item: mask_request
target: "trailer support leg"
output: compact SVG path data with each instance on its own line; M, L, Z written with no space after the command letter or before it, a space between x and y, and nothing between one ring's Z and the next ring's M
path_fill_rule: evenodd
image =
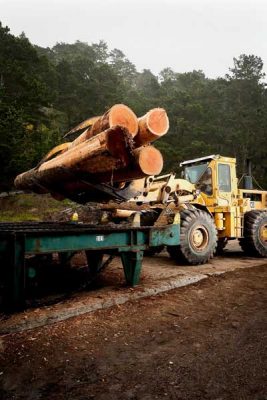
M19 238L15 236L12 241L10 241L7 251L7 256L4 275L4 290L3 303L5 311L12 311L22 309L25 307L25 288L26 283L25 280L26 276L25 272L25 241L23 236Z
M103 253L99 251L86 251L87 262L89 271L91 276L94 277L97 275L97 274L101 269L103 262Z
M134 252L121 252L121 258L124 270L125 278L128 285L134 286L138 284L140 276L142 264L143 255L143 251L138 251Z

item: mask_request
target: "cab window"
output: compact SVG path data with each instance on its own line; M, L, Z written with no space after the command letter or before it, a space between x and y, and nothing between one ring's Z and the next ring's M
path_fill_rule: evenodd
M199 178L200 178L207 168L207 163L203 163L201 164L195 164L190 166L186 166L185 171L185 179L189 181L194 184L198 182Z
M218 164L218 179L219 191L226 192L231 192L231 181L230 170L230 166L226 164Z
M210 167L208 167L204 173L202 175L196 185L197 188L206 194L210 196L212 195L212 171Z

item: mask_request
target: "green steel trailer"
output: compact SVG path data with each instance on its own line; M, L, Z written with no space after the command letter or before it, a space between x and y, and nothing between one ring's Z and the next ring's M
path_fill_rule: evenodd
M95 275L101 268L104 254L115 254L121 257L126 283L132 286L138 284L141 270L144 251L150 248L166 245L170 246L179 244L180 227L179 223L162 226L144 226L134 227L120 226L93 226L89 224L80 223L36 222L26 222L22 223L0 223L0 258L1 266L0 270L3 292L3 304L5 310L16 310L25 308L25 297L26 281L28 273L25 262L25 256L58 253L64 256L77 251L86 251L89 267Z

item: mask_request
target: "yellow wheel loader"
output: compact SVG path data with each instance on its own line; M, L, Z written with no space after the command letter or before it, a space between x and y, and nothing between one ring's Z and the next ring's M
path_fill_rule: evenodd
M228 240L238 239L242 248L247 255L267 257L267 191L257 190L252 189L252 177L250 171L243 178L245 188L239 188L236 173L236 159L217 155L208 156L187 161L181 163L183 180L176 178L174 174L147 178L131 182L126 190L136 194L127 202L144 207L144 216L148 215L153 219L152 223L156 225L163 225L175 219L180 223L180 244L167 248L172 258L191 264L201 264L207 262L217 251L221 251L226 244Z

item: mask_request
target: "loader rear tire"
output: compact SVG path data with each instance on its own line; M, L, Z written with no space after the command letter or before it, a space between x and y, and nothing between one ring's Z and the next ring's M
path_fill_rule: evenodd
M188 264L195 265L203 264L209 261L215 254L217 243L217 231L212 217L205 211L194 208L194 209L183 210L181 213L180 246L169 246L167 249L171 257L175 259L176 261Z
M256 211L251 211L245 214L244 221L244 237L239 240L240 245L242 249L246 254L250 256L263 257L267 257L267 211L255 210Z

